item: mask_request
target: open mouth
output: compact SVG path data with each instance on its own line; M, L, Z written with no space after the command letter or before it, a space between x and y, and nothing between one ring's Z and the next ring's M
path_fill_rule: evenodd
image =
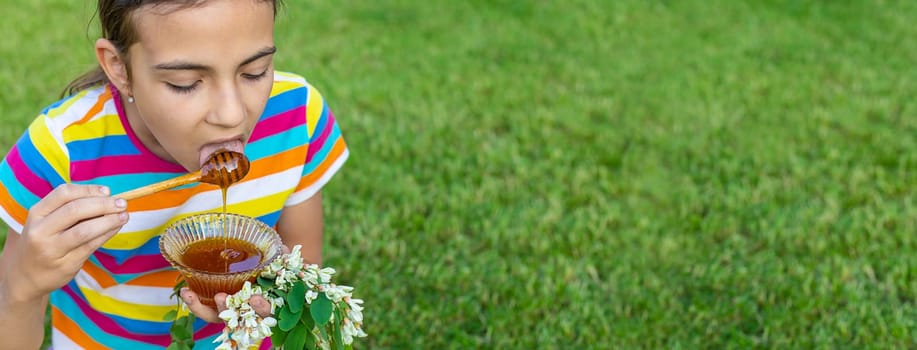
M241 140L237 139L228 141L212 143L202 146L200 150L200 156L199 160L201 167L205 163L210 156L215 152L222 149L240 153L244 153L244 146Z

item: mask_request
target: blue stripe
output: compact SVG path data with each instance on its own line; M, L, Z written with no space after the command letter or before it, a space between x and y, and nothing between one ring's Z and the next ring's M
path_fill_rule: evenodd
M327 106L323 106L322 112L321 112L315 128L312 135L309 135L310 142L311 142L320 136L322 131L325 129L327 124L329 123L329 110Z
M264 120L287 111L294 109L298 107L304 106L308 95L308 90L304 87L299 87L274 96L269 99L261 116L259 119Z
M146 185L173 178L185 174L183 173L174 173L164 172L162 173L143 173L123 174L107 176L102 176L86 181L74 181L73 183L95 184L108 186L113 194L124 192ZM191 185L194 187L197 183Z
M19 140L16 145L23 162L26 164L35 175L49 182L52 188L56 187L64 183L63 179L54 169L40 152L35 147L27 131Z
M127 135L111 135L105 137L83 140L72 141L66 144L70 154L71 161L78 161L91 160L106 156L139 155L140 153Z
M125 274L114 274L107 270L103 266L95 256L90 254L89 261L107 273L111 277L115 280L116 283L123 284L129 281L148 273L153 273L161 270L150 270L145 273Z
M320 150L314 154L310 162L303 167L303 176L312 172L325 160L336 142L340 137L340 131L337 125L332 125L332 130L326 139Z
M139 335L161 335L168 334L172 323L165 321L160 322L136 320L117 315L99 312L104 316L109 318L124 328L128 332ZM97 327L91 320L82 313L75 301L70 298L63 290L57 290L51 293L51 301L53 305L57 306L60 310L74 321L77 322L75 315L85 317L85 321L79 322L81 326L85 324L91 324ZM72 281L67 284L79 298L85 302L85 296L79 288L75 281ZM207 322L201 319L196 319L194 325L195 332L206 326ZM135 342L142 344L146 343L125 339L126 341ZM116 337L114 336L106 333L106 337ZM97 342L99 338L91 335ZM219 334L209 339L215 339Z
M15 176L6 159L4 159L0 165L0 180L6 188L13 200L14 200L20 205L27 209L29 208L41 199L24 187Z
M265 215L259 216L257 219L263 222L269 226L274 227L277 223L279 219L281 213L279 210Z
M155 345L124 338L110 334L99 328L90 318L83 314L76 303L63 290L57 290L51 293L51 304L58 308L74 322L79 325L81 331L97 342L110 348L119 349L161 349L161 347ZM78 297L85 301L85 297L81 292L75 281L72 281L68 284ZM134 332L133 330L128 329L129 331Z
M159 244L159 235L150 239L144 244L138 248L129 250L111 249L102 248L98 249L98 252L108 255L115 259L118 264L123 264L128 259L135 256L150 255L160 255Z
M303 145L305 141L305 137L299 137L299 135L305 135L307 131L305 123L296 127L287 130L258 140L246 146L245 153L252 161L274 155L281 152Z

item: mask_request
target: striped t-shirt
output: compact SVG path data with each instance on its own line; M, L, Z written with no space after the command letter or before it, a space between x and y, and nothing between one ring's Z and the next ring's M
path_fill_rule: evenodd
M158 247L159 235L166 226L183 216L222 210L221 192L218 186L198 183L161 192L128 202L130 219L116 235L90 257L73 280L50 296L53 332L52 339L54 349L89 348L144 349L163 348L170 343L169 328L172 323L163 321L163 316L176 307L176 300L169 298L178 274L161 255ZM179 165L161 159L143 146L128 124L116 90L110 85L84 91L55 103L43 111L11 149L0 165L0 217L15 231L22 232L29 208L59 185L66 183L107 185L115 194L185 174L186 170ZM320 94L301 77L277 71L269 100L245 148L245 153L251 162L251 170L243 180L229 187L227 197L227 211L257 218L274 227L284 207L302 202L318 192L347 159L348 151L335 119ZM214 348L212 341L224 327L198 320L195 326L196 349Z

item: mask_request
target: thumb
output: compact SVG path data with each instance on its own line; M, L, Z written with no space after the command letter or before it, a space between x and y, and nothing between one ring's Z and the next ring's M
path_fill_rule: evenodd
M203 304L197 294L188 288L182 288L180 295L183 301L188 307L191 312L197 317L209 323L222 323L222 319L219 319L217 311L209 306Z

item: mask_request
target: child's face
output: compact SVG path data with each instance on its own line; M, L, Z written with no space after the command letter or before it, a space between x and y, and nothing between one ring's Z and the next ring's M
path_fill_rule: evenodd
M175 161L190 171L198 169L207 155L222 146L241 152L262 112L271 91L273 80L273 36L274 12L270 2L251 0L207 1L201 6L169 11L159 8L142 7L135 12L135 26L139 40L129 48L130 90L136 103L126 105L127 114L133 129L147 147L165 159Z

